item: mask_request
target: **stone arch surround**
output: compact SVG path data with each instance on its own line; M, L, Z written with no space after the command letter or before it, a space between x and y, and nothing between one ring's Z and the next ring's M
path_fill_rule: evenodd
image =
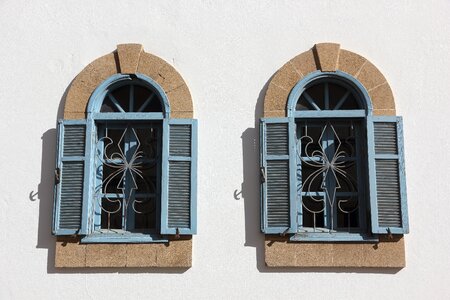
M109 77L118 73L128 74L141 73L151 78L162 87L167 96L171 110L171 118L193 118L193 105L190 93L185 81L175 68L160 58L144 51L142 45L138 44L120 44L115 51L98 58L85 67L76 77L71 84L67 92L64 107L64 119L81 119L86 118L87 105L91 95L97 86Z
M283 65L274 75L268 86L264 100L264 117L283 117L287 116L287 105L289 94L296 84L307 75L315 71L332 72L339 70L352 76L361 83L368 93L372 103L374 115L395 115L395 104L393 94L388 82L382 73L367 59L357 54L347 50L341 49L339 44L333 43L320 43L314 45L311 49L296 56Z

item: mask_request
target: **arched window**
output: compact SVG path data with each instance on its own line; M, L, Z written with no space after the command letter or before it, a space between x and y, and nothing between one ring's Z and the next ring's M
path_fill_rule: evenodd
M58 137L57 182L55 193L55 207L54 232L58 235L82 235L81 241L88 243L119 242L128 243L162 241L167 241L166 235L194 234L196 230L195 209L196 189L195 185L196 167L196 119L171 119L169 102L164 91L158 83L143 74L117 74L110 77L97 87L90 98L87 110L87 118L78 120L60 120Z
M356 83L342 73L338 72L328 73L321 72L312 75L301 82L293 89L289 104L290 112L295 117L296 133L297 195L300 204L297 208L298 233L308 233L309 238L320 237L325 233L336 237L344 233L346 237L350 234L364 235L367 231L367 208L368 204L365 197L366 185L368 176L363 170L367 170L365 138L366 127L364 120L366 112L370 111L370 103Z
M287 97L286 118L262 118L261 123L261 172L263 177L262 190L262 231L269 234L290 234L290 241L377 241L379 234L402 234L408 231L404 174L402 125L400 117L390 116L374 116L371 100L365 87L352 76L344 72L337 70L332 72L316 71L310 73L295 84Z

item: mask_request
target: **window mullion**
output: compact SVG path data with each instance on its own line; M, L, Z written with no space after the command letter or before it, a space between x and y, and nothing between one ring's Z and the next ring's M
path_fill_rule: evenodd
M162 158L161 160L162 154L162 147L163 149L162 140L162 126L160 123L157 127L157 142L156 140L157 148L156 147L157 151L156 159L157 163L156 170L156 195L154 200L155 202L155 211L160 212L161 210L161 185L162 179L161 181L162 175ZM161 216L160 214L156 214L156 232L160 232Z
M362 161L363 159L362 154L365 152L363 146L364 143L359 138L363 136L359 124L360 124L358 121L357 125L354 125L355 137L355 148L356 152L355 155L357 159L357 176L356 181L357 179L358 199L358 227L361 231L366 229L366 209L367 203L363 200L366 199L365 194L364 184L360 178L364 178L364 174L368 174L366 170L363 170L363 165Z
M102 161L105 156L104 142L102 138L108 135L107 126L103 125L97 125L97 135L95 148L94 155L99 157L94 157L94 161L96 166L100 169L98 173L97 172L94 174L101 174L101 176L96 175L94 179L95 183L94 187L98 187L99 190L96 190L94 194L95 195L94 202L95 200L94 207L94 211L99 213L94 213L93 219L94 227L94 231L101 229L102 203L104 195L108 191L103 191L103 187L104 167ZM97 149L101 149L100 153L97 153Z

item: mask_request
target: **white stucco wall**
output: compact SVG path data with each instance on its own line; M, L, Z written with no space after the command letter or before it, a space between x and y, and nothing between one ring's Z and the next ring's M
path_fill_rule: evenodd
M135 298L162 299L266 299L293 298L296 292L303 299L422 299L430 295L437 299L450 298L450 242L448 226L450 212L449 187L450 145L448 141L450 106L448 89L450 81L450 1L212 1L56 1L16 1L0 1L0 130L2 143L0 181L0 299L128 299ZM251 146L258 136L255 123L262 113L262 99L266 84L275 71L291 58L318 43L327 41L340 43L341 47L363 55L381 70L393 89L398 114L404 116L407 178L411 234L406 236L407 267L396 273L379 270L289 270L285 272L272 272L264 266L263 236L259 231L258 151ZM54 239L50 234L56 119L61 116L61 100L72 79L92 60L114 50L117 43L140 42L147 52L155 54L173 64L186 80L194 100L195 117L199 120L198 235L194 237L193 267L184 273L127 269L64 271L53 269ZM232 194L243 189L243 193L237 201ZM31 201L28 194L36 192L37 201Z

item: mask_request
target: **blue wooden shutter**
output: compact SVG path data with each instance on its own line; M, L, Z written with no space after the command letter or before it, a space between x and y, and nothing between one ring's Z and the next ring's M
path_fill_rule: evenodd
M165 124L163 134L163 160L161 220L161 234L183 234L188 235L195 234L197 229L196 221L197 175L197 120L191 119L170 119L169 121L164 120Z
M369 121L368 127L369 139L369 165L370 187L371 209L371 220L372 232L378 234L401 234L409 232L406 190L404 162L403 139L403 129L401 117L394 117L381 116L379 117L373 117L373 122ZM373 135L369 134L373 129Z
M260 126L261 174L261 208L262 215L261 230L265 233L269 234L282 233L293 233L297 232L296 208L296 187L295 138L295 124L293 119L287 118L267 118L261 120Z
M55 174L55 192L53 220L53 233L56 235L63 235L86 234L84 226L82 226L83 218L83 199L87 189L85 177L86 169L86 120L60 120L58 123L57 140L57 158Z

